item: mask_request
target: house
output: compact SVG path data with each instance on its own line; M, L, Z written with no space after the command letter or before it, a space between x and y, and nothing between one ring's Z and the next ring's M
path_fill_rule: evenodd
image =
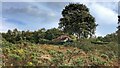
M59 42L72 42L72 39L67 35L62 35L58 37L52 40L52 41Z

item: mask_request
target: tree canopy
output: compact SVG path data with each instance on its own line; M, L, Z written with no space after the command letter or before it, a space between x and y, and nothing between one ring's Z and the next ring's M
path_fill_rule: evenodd
M95 24L95 18L90 14L89 10L86 6L82 4L77 4L79 3L75 4L71 3L69 5L65 6L65 7L62 12L62 16L64 17L60 18L59 28L63 29L63 31L67 32L74 35L77 35L78 39L81 38L88 38L89 35L91 37L94 33L95 35L95 32L97 24Z
M52 39L56 38L61 35L65 33L63 31L58 29L59 28L52 28L47 30L44 28L37 30L39 31L34 31L32 32L28 30L29 31L19 31L15 28L12 32L12 30L8 30L8 32L6 33L2 33L2 37L6 39L8 41L12 43L17 43L25 41L33 43L42 43L42 42L47 40L51 41Z
M118 34L118 42L120 45L120 16L118 16L118 32L117 30Z

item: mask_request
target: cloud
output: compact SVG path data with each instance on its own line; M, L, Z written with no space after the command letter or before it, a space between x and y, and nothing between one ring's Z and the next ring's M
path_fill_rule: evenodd
M27 24L19 20L13 19L7 19L4 21L9 22L13 24L20 25L25 25Z
M45 28L50 29L48 28L58 27L59 20L61 17L61 13L64 7L70 3L68 2L21 2L23 3L19 2L7 2L3 3L3 11L2 9L3 13L2 12L3 16L3 17L7 19L7 20L3 22L7 24L3 24L3 26L10 26L14 25L12 26L19 28L21 30L37 30L41 28ZM99 25L97 28L96 35L107 35L105 34L110 33L116 30L117 22L116 24L117 20L116 3L106 2L108 3L98 2L88 2L85 0L84 0L81 2L78 3L82 3L86 5L88 5L86 6L90 9L90 13L95 17L96 21ZM12 27L6 27L4 30L8 28L12 29ZM23 23L25 25L20 25L19 23ZM112 5L113 4L115 5Z
M118 3L118 15L120 15L120 0Z
M5 12L2 13L13 13L11 14L16 13L14 14L18 13L22 13L33 14L34 12L35 15L40 14L44 13L42 12L51 11L40 4L42 4L43 3L31 2L33 3L29 2L25 2L21 3L17 2L18 3L14 2L10 3L12 2L3 2L3 7L2 5L3 8L1 9ZM17 6L16 7L16 5L17 5Z
M19 14L24 14L28 15L26 14L35 16L43 13L44 12L46 11L42 9L39 9L38 6L30 5L29 4L24 6L21 5L27 4L25 3L18 3L19 6L21 6L23 7L21 8L17 6L15 8L16 3L12 3L10 4L14 4L12 5L8 8L5 6L10 3L4 3L3 4L3 12L4 10L3 14L10 14L14 15ZM40 11L41 10L43 11Z
M106 2L96 2L99 4L105 7L110 9L115 12L118 13L118 2L108 2L106 5Z
M92 4L91 4L89 8L90 8L90 11L92 15L96 18L96 21L100 22L98 23L107 24L116 24L117 20L117 13L114 11L99 4L95 3L94 3ZM106 4L107 4L107 3L106 2Z
M7 30L11 29L11 30L15 28L17 28L17 26L11 23L4 21L7 19L4 18L2 19L0 19L0 24L1 22L0 27L0 32L7 32Z
M16 18L16 16L20 16L21 18L26 17L28 20L28 17L31 18L30 20L33 18L39 19L41 22L51 21L56 20L54 19L59 17L57 16L61 13L57 14L59 13L54 10L56 9L51 8L50 10L50 8L46 6L46 7L40 4L45 4L43 3L27 3L29 5L27 5L23 6L25 4L26 4L26 3L17 3L19 4L19 7L18 6L14 7L13 5L16 5L16 3L12 3L12 6L8 8L4 8L7 4L5 2L5 6L3 2L3 15L3 16L7 17L11 17ZM22 7L21 9L20 7L22 5ZM9 15L11 16L8 16Z
M117 19L118 21L117 14L118 16L117 12L116 12L110 8L106 7L101 4L97 3L92 3L87 6L90 8L90 13L95 17L96 21L97 24L98 22L99 26L97 27L96 34L97 35L99 36L100 35L104 36L109 33L115 32L117 30L116 26L117 28ZM107 3L106 4L107 6Z
M80 0L3 0L3 2L80 2ZM83 1L86 2L97 2L95 1L100 2L118 2L120 0L81 0L83 3Z

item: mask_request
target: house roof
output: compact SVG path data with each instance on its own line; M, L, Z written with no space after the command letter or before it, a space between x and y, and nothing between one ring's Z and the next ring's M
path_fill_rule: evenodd
M70 40L72 39L68 36L66 35L62 35L52 40L57 41L61 41L66 39L66 38Z

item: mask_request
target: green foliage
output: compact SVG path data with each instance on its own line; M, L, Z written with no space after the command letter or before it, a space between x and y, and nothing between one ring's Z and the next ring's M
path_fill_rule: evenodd
M77 4L79 3L75 4L71 4L73 3L70 4L66 6L65 5L65 9L63 9L62 14L63 18L60 19L59 28L63 29L64 31L69 33L70 34L76 34L78 38L82 38L80 37L87 38L88 36L92 36L94 33L97 25L95 23L95 18L90 14L89 10L86 6L82 4Z
M46 32L45 39L51 40L58 37L59 36L63 34L64 33L60 30L56 28L51 28L53 29L48 29Z
M57 53L55 50L49 50L49 54L54 55Z
M118 28L117 32L118 40L119 46L120 44L120 16L118 16L118 27L116 28ZM119 55L120 57L120 54Z
M118 37L117 33L110 33L112 34L107 34L103 39L104 42L118 42Z
M103 41L103 37L102 36L98 36L96 40L99 41Z
M35 48L34 50L35 46L29 43L23 44L14 44L4 41L3 42L2 47L3 50L3 54L7 57L9 58L4 58L3 60L5 64L6 65L10 66L13 65L18 66L25 65L29 62L35 60L33 58L37 57L35 56L36 52ZM26 45L28 46L25 46Z
M89 65L94 66L103 66L109 63L105 62L107 61L99 60L101 59L95 56L91 55L89 58L89 60L93 63Z
M14 59L12 60L20 61L21 59L21 57L19 55L13 54L8 55L11 56L9 57Z
M73 52L68 49L66 53L69 54L73 54L71 53Z
M108 44L110 42L106 42L98 41L91 41L91 43L95 44L99 44L103 45L104 44Z
M105 59L106 59L110 58L105 54L101 54L101 57Z
M40 39L39 42L41 44L49 44L50 42L50 40L44 39Z
M6 33L2 33L2 37L9 42L16 44L17 43L21 43L25 41L27 42L36 43L40 43L45 44L52 43L51 40L65 33L63 31L56 28L54 28L46 30L43 28L37 31L31 32L29 30L27 31L19 31L16 29L12 30L14 31L8 30L8 32Z
M78 66L83 66L85 62L83 58L79 57L78 59L74 60L74 64Z
M92 45L94 44L86 45L81 45L80 47L80 42L78 47L76 46L77 47L67 46L68 47L60 46L47 45L37 46L37 44L34 44L26 42L18 44L13 44L8 42L4 40L3 43L2 47L3 55L5 56L3 60L2 60L4 65L7 66L87 66L85 65L94 66L102 66L115 64L113 63L116 62L118 57L117 54L117 44L113 43L105 45ZM49 56L44 56L44 55L48 55ZM58 49L55 49L56 48ZM81 49L78 49L79 48ZM41 57L42 56L44 57Z
M92 46L94 46L91 42L92 38L91 40L89 39L79 39L81 40L75 41L73 42L68 45L64 45L67 46L71 46L79 48L86 52L92 51L92 49L93 51Z

